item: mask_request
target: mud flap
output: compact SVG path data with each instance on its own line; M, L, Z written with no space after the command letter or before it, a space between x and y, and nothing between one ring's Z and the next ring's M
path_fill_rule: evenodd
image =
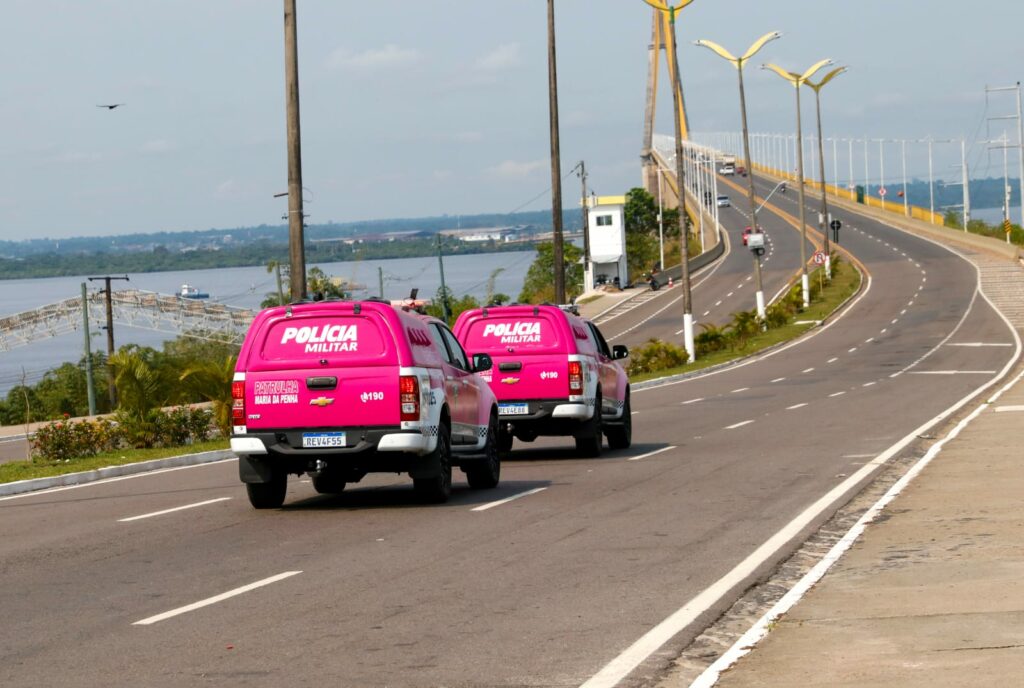
M421 460L417 461L415 466L409 470L408 475L413 479L428 479L436 477L440 474L440 461L435 452L431 454L421 457Z
M273 478L273 467L265 457L261 457L242 455L238 457L239 477L243 483L251 483L255 484L272 482Z

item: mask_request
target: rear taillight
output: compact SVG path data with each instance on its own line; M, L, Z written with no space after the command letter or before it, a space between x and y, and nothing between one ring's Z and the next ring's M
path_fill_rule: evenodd
M583 383L582 366L579 361L570 361L568 364L568 371L569 391L570 395L579 395L583 394Z
M246 424L244 395L245 391L245 383L242 381L234 381L232 384L232 396L233 400L232 409L232 426L243 426Z
M399 383L401 421L416 421L420 420L420 405L419 382L415 376L400 376Z

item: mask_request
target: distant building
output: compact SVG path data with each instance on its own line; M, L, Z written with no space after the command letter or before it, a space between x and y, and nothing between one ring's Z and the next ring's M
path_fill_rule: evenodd
M606 196L588 198L588 224L590 255L590 265L584 265L585 275L584 279L585 291L593 290L595 282L605 281L611 283L617 278L622 287L629 283L626 249L624 212L626 200L625 196Z

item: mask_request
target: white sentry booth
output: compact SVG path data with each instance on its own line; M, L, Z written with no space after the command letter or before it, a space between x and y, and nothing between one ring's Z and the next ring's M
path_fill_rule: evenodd
M625 196L605 196L588 198L588 227L590 247L590 264L584 266L585 274L585 291L591 291L599 277L603 275L609 284L617 277L621 285L625 286L629 281L626 250L624 212L626 200Z

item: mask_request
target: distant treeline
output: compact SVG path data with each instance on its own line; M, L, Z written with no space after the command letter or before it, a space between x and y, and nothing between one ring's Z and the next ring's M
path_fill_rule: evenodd
M17 259L0 258L0 279L20 279L110 273L138 273L268 265L271 261L288 262L288 247L285 241L260 240L254 243L240 243L217 250L203 249L181 253L159 246L148 252L100 252L76 254L40 253ZM306 264L361 260L371 260L429 256L437 253L437 245L434 237L390 242L371 242L350 245L340 242L306 244ZM533 243L478 242L468 243L446 238L441 246L444 255L456 255L530 250L534 248Z
M162 248L171 253L187 250L193 258L198 249L221 249L220 253L231 255L234 262L205 262L199 267L222 267L253 264L244 249L237 248L239 244L274 245L288 242L288 225L258 225L260 226L186 231L139 233L86 237L28 239L21 241L0 241L0 258L24 258L35 255L72 256L78 261L90 254L101 254L106 258L113 254L132 253L154 253ZM309 224L305 233L307 241L399 232L423 232L434 234L442 230L457 229L511 227L549 231L552 224L551 210L524 212L377 220L357 222ZM581 222L579 209L563 210L564 226L567 230L579 229ZM179 269L180 262L164 262L161 257L145 264L162 265L152 270ZM73 273L82 275L82 269Z

